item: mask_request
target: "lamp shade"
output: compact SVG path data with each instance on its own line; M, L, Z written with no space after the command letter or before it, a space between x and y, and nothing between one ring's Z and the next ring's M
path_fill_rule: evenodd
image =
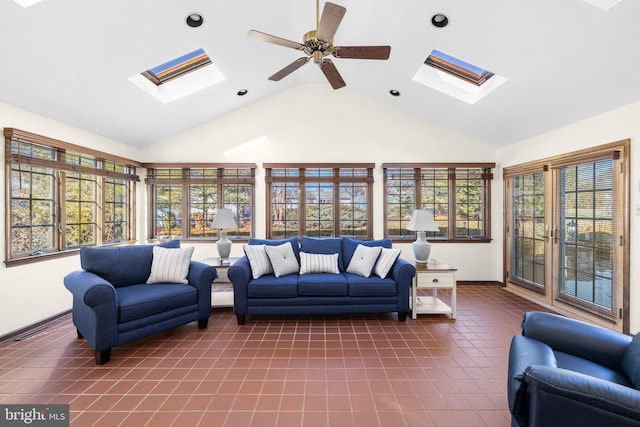
M413 213L410 221L407 226L407 230L414 231L428 231L430 232L439 231L439 227L434 220L433 213L431 210L421 209L416 209Z
M225 229L236 228L237 225L234 219L233 210L226 208L220 208L217 210L217 214L211 226L212 228L221 229Z

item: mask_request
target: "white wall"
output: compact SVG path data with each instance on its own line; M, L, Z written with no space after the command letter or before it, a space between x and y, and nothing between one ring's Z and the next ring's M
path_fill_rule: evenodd
M151 146L143 151L143 161L251 162L257 164L256 191L256 237L265 237L266 229L265 187L263 163L354 162L375 163L374 190L374 238L383 238L383 176L381 164L387 162L495 162L495 149L425 121L417 117L346 88L334 92L326 83L299 85ZM501 246L500 236L494 236L493 243L463 244L442 243L433 245L431 256L457 267L459 280L499 280L501 273L497 257ZM195 256L218 256L214 244L197 246ZM410 244L399 244L405 258L413 258ZM232 256L242 256L241 244L232 246ZM493 194L501 191L501 182L493 180ZM492 210L500 217L501 205L493 202Z
M66 273L79 268L79 259L77 255L48 261L7 268L4 262L0 263L0 335L23 328L71 308L71 295L63 286L63 278ZM140 157L139 150L6 104L0 102L0 128L11 127L99 150L135 160ZM3 172L1 190L0 217L6 218L5 203L5 176ZM3 261L6 259L5 246L5 224L0 227L0 256ZM3 147L0 156L3 167L5 151Z
M637 262L637 254L640 238L640 217L635 215L636 207L640 205L640 178L638 168L640 164L640 155L635 148L635 141L640 140L640 101L538 136L498 150L497 155L497 160L503 167L507 167L595 146L630 138L631 142L631 189L630 193L631 221L630 251L631 255L630 278L631 287L630 292L630 332L635 333L640 331L640 284L640 266ZM496 258L501 269L502 255ZM503 194L500 190L500 207L503 202ZM502 230L501 223L497 229Z

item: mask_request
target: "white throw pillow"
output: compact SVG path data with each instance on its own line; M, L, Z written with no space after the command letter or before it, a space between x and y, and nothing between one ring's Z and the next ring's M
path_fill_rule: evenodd
M150 276L147 280L146 284L163 283L179 283L188 284L187 276L189 271L189 266L194 249L194 247L174 248L165 248L158 246L153 246L153 256Z
M265 245L265 249L272 266L274 274L277 278L286 275L299 272L299 267L298 262L294 253L293 248L290 242L283 243L285 244L275 246Z
M243 248L250 264L253 279L257 279L263 275L272 273L273 271L271 263L265 249L265 244L261 245L244 245Z
M321 254L300 252L301 261L300 274L319 273L324 273L339 274L338 261L339 253L331 254Z
M401 249L392 249L382 248L382 250L375 265L374 269L374 273L381 278L385 278L388 274L394 263L401 253Z
M359 244L356 248L352 257L346 270L347 272L357 274L368 278L371 274L372 270L381 251L382 247L380 246L375 246L371 247Z

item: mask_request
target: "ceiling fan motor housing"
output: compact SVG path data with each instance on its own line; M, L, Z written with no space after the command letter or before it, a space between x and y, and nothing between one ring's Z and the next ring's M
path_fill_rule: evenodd
M316 64L322 64L324 56L332 54L334 47L331 41L326 42L318 40L316 36L317 30L311 30L304 35L303 38L304 51L307 55L311 56Z

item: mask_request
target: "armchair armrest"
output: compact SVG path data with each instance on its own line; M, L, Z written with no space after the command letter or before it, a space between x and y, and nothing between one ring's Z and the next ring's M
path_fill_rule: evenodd
M234 314L246 314L247 308L248 288L248 284L252 277L251 267L247 257L243 256L232 265L227 271L227 275L233 286L234 292Z
M545 366L535 365L525 369L524 377L530 396L530 426L577 425L593 426L600 425L614 425L618 426L637 425L640 420L640 391L614 383L567 370Z
M620 370L622 359L627 348L631 342L632 338L626 335L594 325L554 314L542 312L529 312L524 315L522 326L523 335L546 343L554 350L580 357L608 367L612 369Z
M78 270L70 273L64 277L64 285L72 294L74 298L91 307L96 308L100 306L112 307L114 311L117 302L115 289L111 283L96 274L83 270Z

